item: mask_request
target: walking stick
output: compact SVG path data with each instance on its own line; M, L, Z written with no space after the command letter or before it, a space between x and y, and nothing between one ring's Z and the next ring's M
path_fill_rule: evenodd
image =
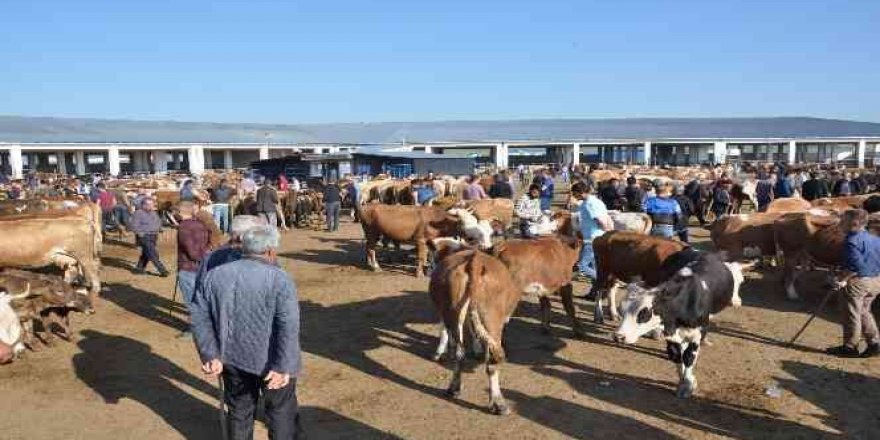
M226 418L225 399L224 401L225 391L224 385L221 374L217 376L218 388L218 406L220 421L221 436L222 440L228 440L227 417Z
M800 329L788 343L787 345L792 346L795 342L804 332L810 324L822 310L832 295L836 293L839 289L831 289L825 296L818 306L812 314Z

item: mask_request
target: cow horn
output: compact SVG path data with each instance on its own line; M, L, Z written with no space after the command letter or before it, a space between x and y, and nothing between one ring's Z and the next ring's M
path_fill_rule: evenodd
M27 287L24 293L19 294L15 295L9 295L11 301L21 300L26 298L30 296L30 290L31 285L28 281L27 286Z

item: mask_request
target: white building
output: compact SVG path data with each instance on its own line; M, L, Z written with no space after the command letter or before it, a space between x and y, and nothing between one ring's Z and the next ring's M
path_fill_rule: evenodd
M181 170L197 174L209 169L246 167L253 161L283 156L295 151L314 153L334 153L352 151L362 148L392 148L471 157L477 162L502 167L513 167L520 163L571 163L590 162L667 164L674 165L745 160L823 163L842 163L854 166L880 165L880 124L811 118L711 118L485 121L406 123L280 125L256 124L227 124L9 117L0 117L0 165L4 171L18 177L31 170L84 174L91 172L107 172L113 175L136 172L159 172Z

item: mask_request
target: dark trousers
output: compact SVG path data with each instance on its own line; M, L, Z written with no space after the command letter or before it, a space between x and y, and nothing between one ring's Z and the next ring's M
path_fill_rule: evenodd
M266 421L269 431L269 440L292 440L302 437L296 393L296 380L292 377L289 384L282 389L272 390L265 388L264 381L260 376L241 371L230 365L224 365L223 376L225 388L224 400L228 409L228 429L230 440L252 440L257 402L261 393L264 400Z
M137 237L137 243L142 251L138 262L136 266L138 270L144 270L148 262L152 262L159 272L168 272L160 259L156 246L158 234L147 234Z
M327 229L330 231L337 231L339 226L340 210L341 206L340 202L326 202L325 205L326 217Z
M682 228L684 229L680 229L676 231L676 233L679 239L684 243L688 243L689 237L689 233L687 227Z

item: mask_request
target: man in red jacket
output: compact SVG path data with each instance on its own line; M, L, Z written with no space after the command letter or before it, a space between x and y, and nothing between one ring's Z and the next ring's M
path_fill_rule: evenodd
M181 202L179 208L181 220L178 227L178 264L177 287L181 292L187 307L191 302L194 294L196 277L202 259L210 250L210 244L211 232L205 224L194 217L196 206L191 202ZM179 336L184 337L192 337L188 329Z

